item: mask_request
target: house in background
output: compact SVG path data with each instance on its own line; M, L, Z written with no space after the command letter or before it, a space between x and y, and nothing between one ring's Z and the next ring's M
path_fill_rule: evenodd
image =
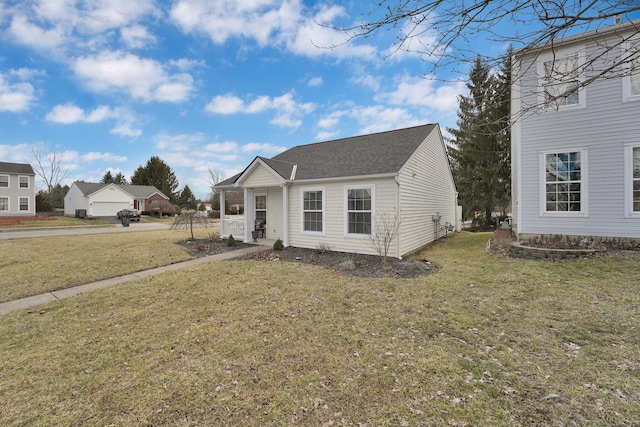
M35 216L36 211L35 196L35 174L31 165L27 164L0 162L0 216Z
M245 219L233 220L225 219L225 211L221 211L221 237L230 235L249 241L257 223L261 224L266 239L281 239L285 246L308 248L327 247L335 251L378 255L370 239L383 239L382 232L397 229L397 234L390 243L388 255L398 257L416 250L444 235L453 229L461 216L461 210L457 205L457 194L440 129L436 123L421 126L294 147L272 158L256 157L243 172L222 182L214 187L221 192L221 209L225 206L225 192L231 190L244 190Z
M521 240L534 235L557 234L576 237L621 238L640 239L640 21L614 25L556 41L549 47L516 52L513 61L512 118L512 195L514 226ZM608 68L612 68L604 77L599 74Z
M123 209L136 209L142 211L151 210L151 205L159 201L168 204L169 198L153 186L133 185L127 185L81 182L74 182L65 196L64 201L64 216L78 216L79 211L89 217L115 216L117 212Z

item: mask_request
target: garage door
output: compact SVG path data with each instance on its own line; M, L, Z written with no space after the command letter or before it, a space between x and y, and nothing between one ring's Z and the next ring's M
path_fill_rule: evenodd
M121 210L130 208L130 203L126 202L94 202L92 208L92 215L96 217L103 216L116 216L116 213Z

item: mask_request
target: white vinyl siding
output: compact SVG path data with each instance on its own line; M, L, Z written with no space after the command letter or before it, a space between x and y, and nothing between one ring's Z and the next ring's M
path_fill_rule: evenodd
M364 181L358 180L352 180L325 182L322 187L324 200L324 234L314 234L302 231L303 209L301 191L311 187L307 186L294 185L290 188L289 207L290 237L289 242L290 246L315 249L321 245L340 252L350 252L377 255L367 235L361 235L356 238L346 237L346 188L375 188L375 206L378 211L382 207L394 210L396 203L396 185L393 178L378 178ZM395 257L395 241L389 254Z
M257 164L248 177L241 183L244 188L259 187L278 186L284 182L277 177L274 173L266 168L260 164Z
M516 145L512 151L517 178L517 232L522 235L561 234L569 236L620 237L640 238L640 216L632 215L625 203L629 180L625 180L625 146L640 146L640 102L623 102L623 77L597 79L582 90L588 100L583 108L561 108L556 112L541 112L536 107L539 101L539 82L535 67L536 57L519 62L517 67L527 74L517 80L519 85L517 93L520 97L512 105L521 106L521 110L515 109L511 112L518 124L513 128L512 139ZM584 149L588 154L585 169L589 175L583 185L587 192L582 195L582 215L546 213L541 206L545 199L541 190L541 153L567 152ZM567 46L583 52L587 61L594 57L601 59L597 54L604 45L617 45L620 36L614 35L610 39L588 41L581 45ZM597 60L592 67L600 67Z
M439 214L441 218L439 226L444 227L447 223L456 225L456 190L449 166L448 160L445 149L438 132L432 132L418 149L402 168L398 177L398 187L400 203L400 245L402 254L412 252L435 240L437 230L439 238L444 235L444 228L436 229L436 225L432 219L432 215Z

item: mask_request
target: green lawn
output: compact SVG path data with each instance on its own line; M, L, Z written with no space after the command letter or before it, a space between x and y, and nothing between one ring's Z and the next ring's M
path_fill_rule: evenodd
M463 233L419 255L440 265L437 275L409 280L351 278L299 263L245 261L215 262L82 295L31 310L0 316L0 425L275 425L395 425L399 426L440 425L640 425L639 254L631 253L567 262L526 261L503 258L484 250L489 234Z

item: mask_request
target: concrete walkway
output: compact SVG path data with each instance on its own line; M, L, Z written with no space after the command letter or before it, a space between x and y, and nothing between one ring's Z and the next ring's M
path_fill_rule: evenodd
M218 261L227 260L243 256L250 253L264 249L264 245L253 245L246 248L226 252L214 255L199 258L129 274L69 288L54 291L3 303L0 303L0 315L68 298L80 294L117 285L131 281L150 277L183 268L194 266L213 261Z

